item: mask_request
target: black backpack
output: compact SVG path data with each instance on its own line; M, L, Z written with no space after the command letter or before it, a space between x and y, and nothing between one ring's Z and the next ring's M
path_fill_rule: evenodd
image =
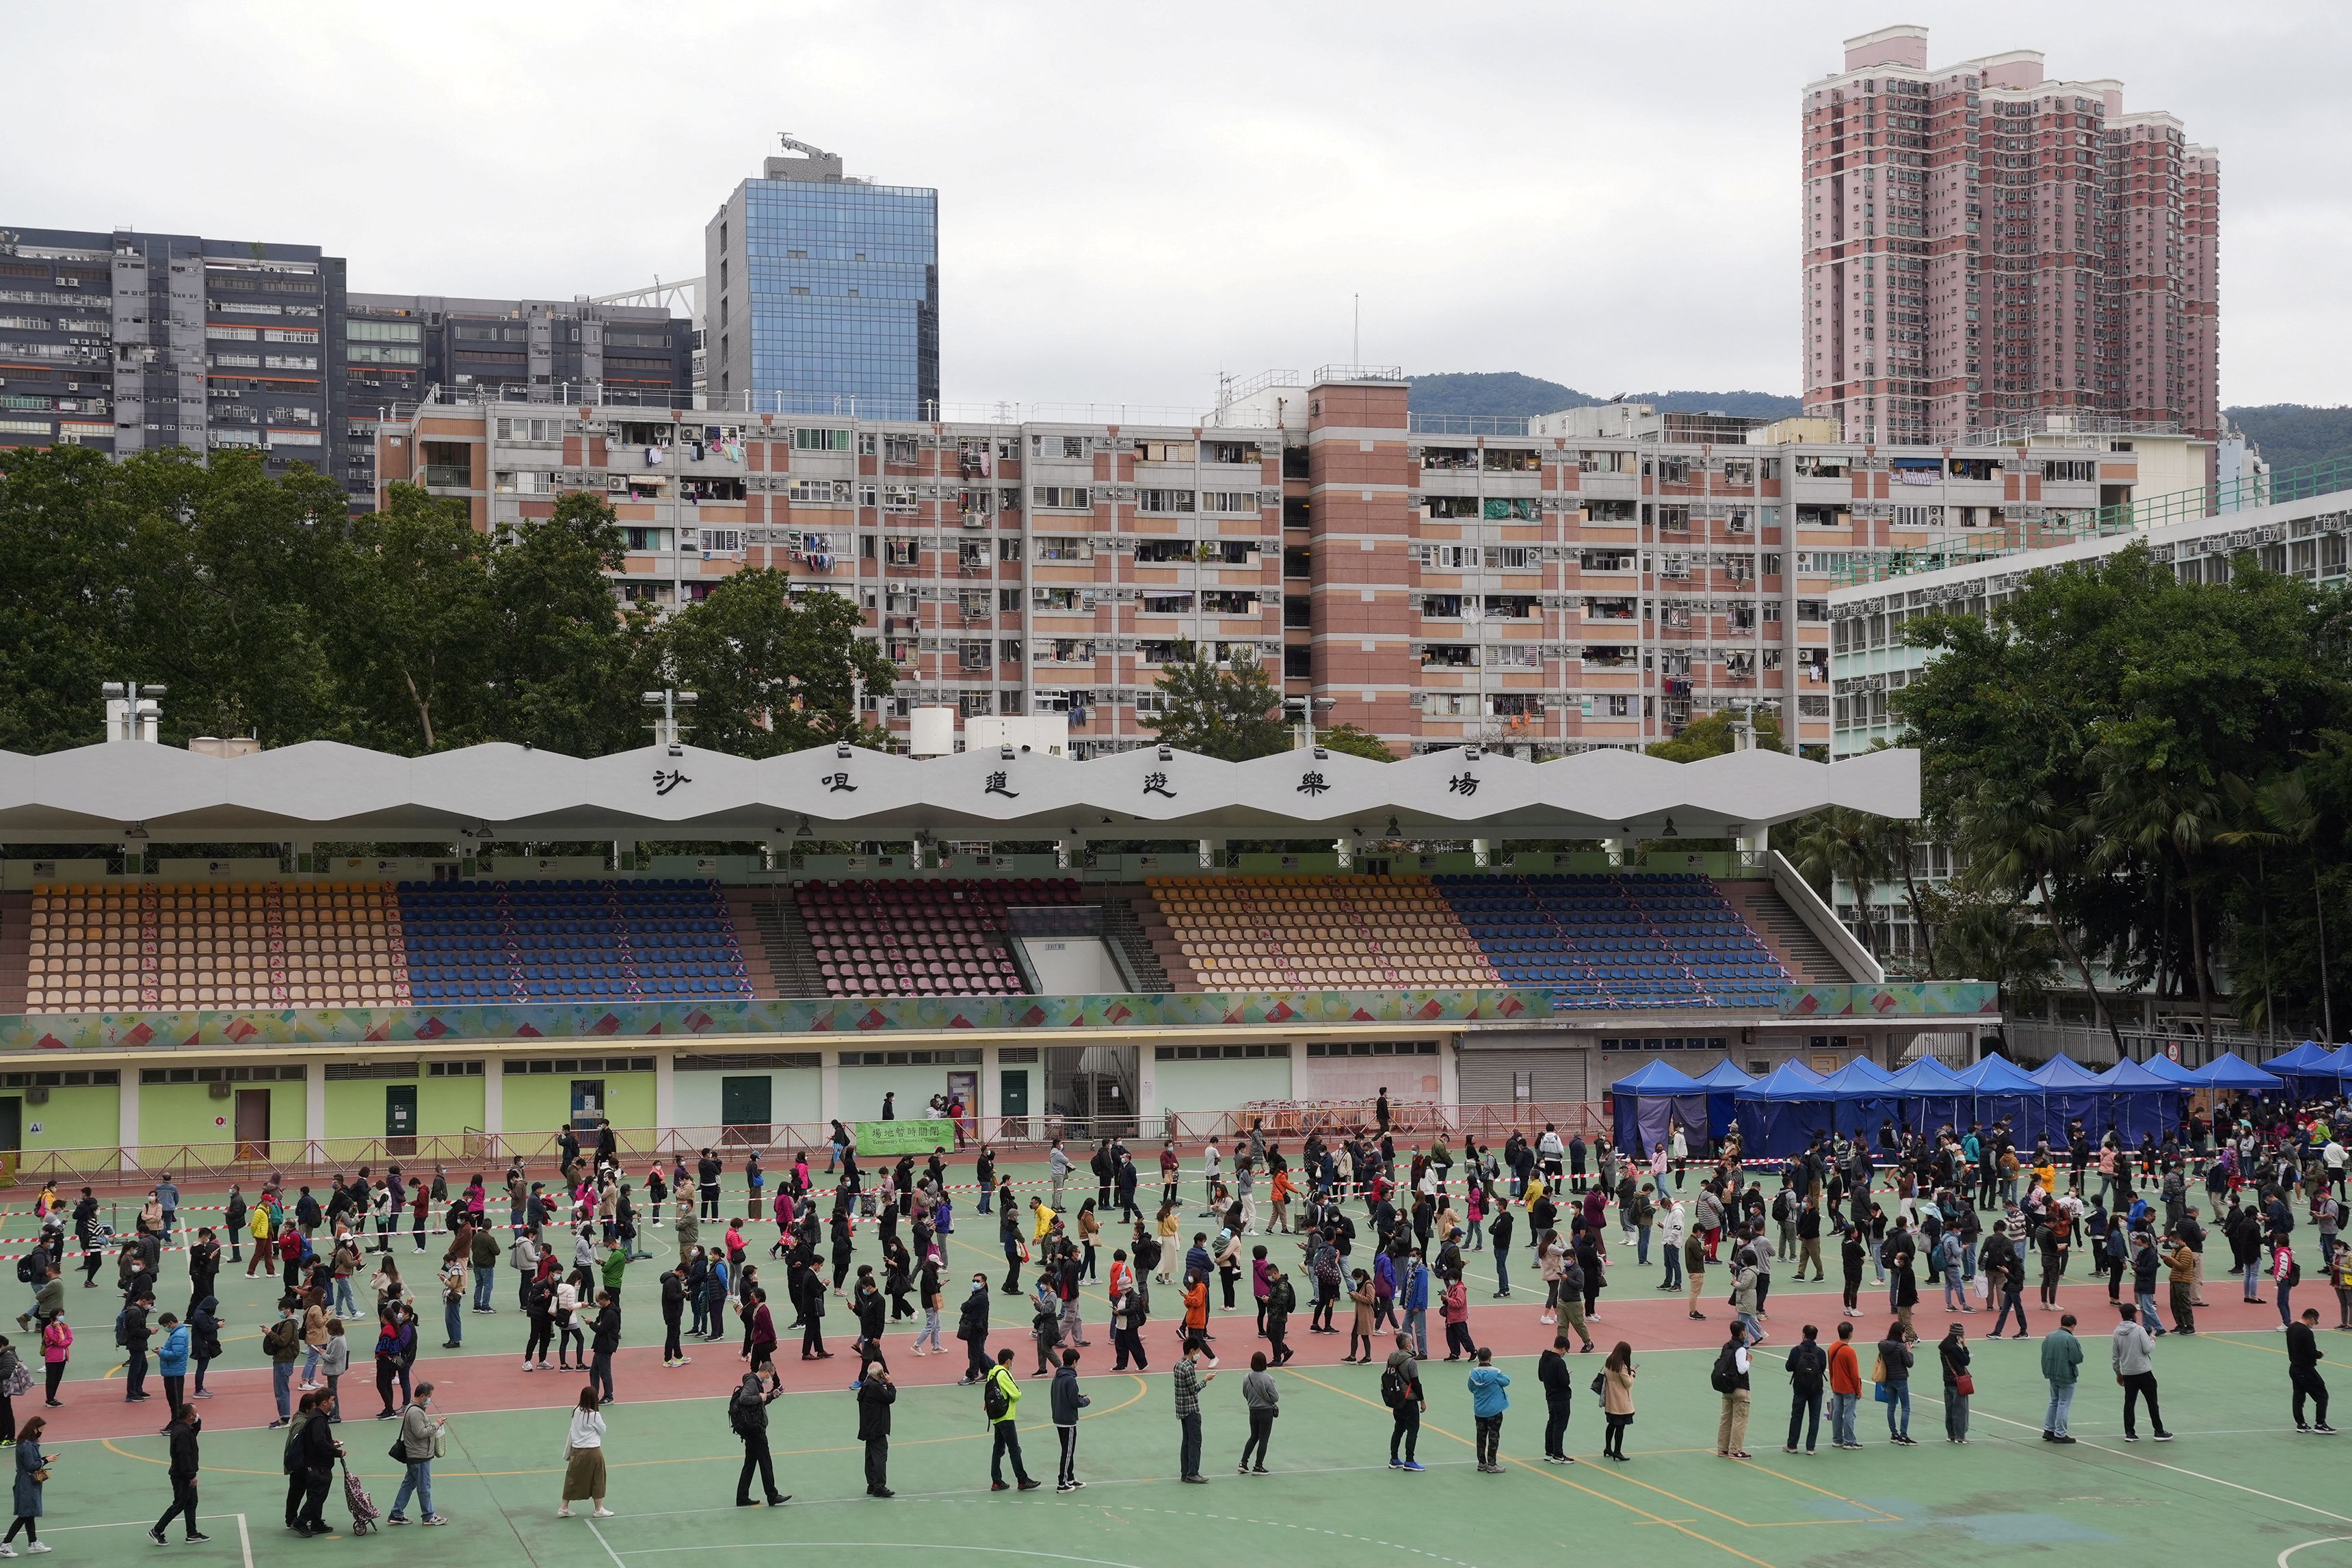
M1407 1382L1398 1367L1391 1365L1384 1368L1381 1380L1380 1390L1382 1404L1393 1409L1403 1405L1407 1398Z
M1011 1411L1011 1400L1001 1380L992 1372L983 1382L983 1410L988 1420L992 1423L1003 1420Z
M1738 1386L1734 1348L1727 1344L1718 1354L1710 1373L1710 1385L1717 1393L1723 1394L1735 1391Z
M20 1283L33 1283L36 1279L36 1268L43 1253L37 1249L21 1256L16 1265L16 1277Z

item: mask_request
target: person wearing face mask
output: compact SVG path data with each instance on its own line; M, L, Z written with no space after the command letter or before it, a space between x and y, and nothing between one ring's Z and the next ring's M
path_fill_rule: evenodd
M968 1370L960 1385L974 1386L988 1375L993 1364L987 1352L990 1310L990 1282L987 1275L975 1273L971 1278L971 1291L959 1312L958 1336L967 1346Z

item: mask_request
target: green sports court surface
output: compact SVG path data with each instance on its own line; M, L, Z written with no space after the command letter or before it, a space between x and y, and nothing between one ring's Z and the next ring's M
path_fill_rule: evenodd
M1533 1376L1539 1296L1492 1302L1489 1263L1473 1254L1473 1328L1515 1379L1499 1477L1474 1470L1463 1367L1432 1364L1421 1475L1391 1473L1375 1369L1333 1364L1345 1342L1293 1333L1302 1361L1279 1375L1284 1404L1265 1478L1233 1472L1246 1427L1238 1388L1251 1339L1247 1318L1218 1321L1224 1369L1204 1396L1207 1487L1178 1483L1166 1322L1151 1324L1150 1375L1112 1375L1101 1300L1090 1299L1078 1492L989 1493L987 1438L976 1391L945 1385L961 1357L910 1358L911 1325L893 1325L889 1342L900 1381L888 1501L865 1498L844 1307L825 1320L835 1361L803 1364L787 1332L771 1435L787 1508L732 1506L740 1453L722 1406L740 1368L731 1339L691 1347L692 1367L659 1367L654 1262L632 1266L618 1403L608 1409L613 1519L557 1521L566 1414L580 1378L517 1371L521 1333L510 1271L500 1272L498 1316L466 1316L464 1351L440 1351L440 1314L427 1308L418 1375L441 1385L453 1437L435 1486L451 1527L313 1542L286 1534L278 1441L257 1346L270 1291L224 1273L225 1358L215 1365L201 1485L209 1546L172 1545L173 1560L274 1563L330 1554L338 1562L685 1568L709 1554L755 1550L934 1552L965 1562L1186 1568L1234 1553L1368 1565L1437 1563L1469 1568L1559 1563L1592 1551L1651 1564L2005 1563L2048 1554L2231 1563L2352 1564L2352 1497L2340 1483L2352 1441L2294 1435L2273 1310L2240 1307L2232 1281L2210 1282L2206 1333L2162 1341L2157 1362L2172 1445L2122 1443L2119 1395L2105 1374L2104 1291L2075 1284L2066 1304L2083 1313L2086 1363L2071 1449L2043 1445L2036 1341L1983 1343L1979 1313L1972 1447L1948 1447L1931 1385L1916 1385L1912 1449L1887 1446L1881 1407L1864 1405L1861 1453L1781 1454L1788 1402L1774 1354L1803 1322L1835 1322L1835 1297L1781 1277L1771 1300L1774 1341L1759 1358L1749 1463L1716 1458L1708 1347L1725 1315L1710 1276L1708 1324L1688 1323L1649 1270L1621 1261L1602 1306L1601 1341L1632 1340L1640 1371L1629 1465L1599 1461L1599 1406L1582 1389L1600 1357L1580 1357L1569 1468L1539 1462L1542 1399ZM167 1501L161 1403L122 1405L109 1268L96 1291L68 1292L80 1340L58 1417L43 1533L68 1562L160 1557L142 1535ZM392 1502L391 1422L377 1423L361 1328L341 1435L381 1509ZM1028 1469L1051 1483L1056 1452L1042 1382L1024 1378L1023 1438ZM950 1257L950 1279L1001 1262L991 1221L964 1211ZM999 1295L992 1345L1013 1344L1030 1368L1022 1303ZM160 1305L184 1301L184 1263L169 1254ZM2352 1358L2352 1336L2323 1332L2323 1349ZM1947 1320L1924 1300L1918 1322L1932 1337ZM2336 1321L2332 1300L2308 1288L2301 1300ZM397 1256L414 1278L422 1270L403 1234ZM1868 1338L1885 1327L1866 1291ZM348 1527L338 1486L327 1518ZM2352 1398L2352 1360L2336 1382Z

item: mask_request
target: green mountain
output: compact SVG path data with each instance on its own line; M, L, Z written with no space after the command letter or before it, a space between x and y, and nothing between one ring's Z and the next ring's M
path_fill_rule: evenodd
M2326 407L2286 403L2226 408L2223 416L2253 441L2275 471L2352 456L2352 407Z
M1414 413L1519 418L1611 402L1613 394L1592 395L1550 381L1513 372L1450 372L1412 376L1412 407ZM1746 391L1722 392L1676 390L1628 392L1619 401L1646 402L1666 409L1769 418L1786 417L1801 412L1801 399Z

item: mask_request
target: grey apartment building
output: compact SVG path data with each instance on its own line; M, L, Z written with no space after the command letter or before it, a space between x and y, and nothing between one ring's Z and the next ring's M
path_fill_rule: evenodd
M344 417L340 476L359 511L375 504L375 438L383 423L412 407L434 389L560 403L686 407L692 403L694 324L660 308L601 304L586 299L496 299L366 293L351 295L336 342Z
M339 390L325 363L344 308L345 262L314 246L152 234L23 228L0 231L0 445L89 444L115 455L176 445L200 453L226 450L257 451L273 473L297 462L329 470L330 444L340 428Z

